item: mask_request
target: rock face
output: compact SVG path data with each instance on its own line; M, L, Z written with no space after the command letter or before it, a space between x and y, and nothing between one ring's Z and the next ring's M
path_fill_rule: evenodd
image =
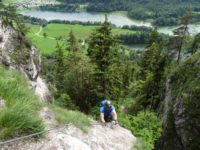
M196 54L187 59L186 62L181 65L177 71L173 73L166 83L166 90L164 96L164 101L162 105L161 117L163 118L163 131L164 129L163 135L158 142L157 147L158 150L195 150L200 149L200 144L199 146L200 140L200 100L199 101L200 95L200 80L199 76L200 72L200 53L196 53Z
M5 101L4 100L0 98L0 109L5 107Z
M64 128L53 130L47 134L46 133L45 139L38 141L40 142L29 141L18 143L16 143L3 148L3 150L8 150L6 149L13 150L58 150L133 150L132 147L136 140L136 139L131 133L131 132L119 126L117 126L113 128L107 127L105 127L95 122L94 123L88 132L89 133L84 133L73 125L70 125ZM48 108L44 108L40 111L40 115L43 119L46 125L46 129L54 127L58 124L57 123L54 118L52 113Z
M25 73L28 78L31 82L34 88L38 92L36 92L41 99L45 101L45 100L49 100L46 98L50 98L50 94L46 85L43 80L39 78L39 74L41 70L41 60L38 51L35 47L30 45L24 37L15 31L12 27L8 25L1 19L0 20L0 64L2 64L10 68L10 69L14 69L19 70Z

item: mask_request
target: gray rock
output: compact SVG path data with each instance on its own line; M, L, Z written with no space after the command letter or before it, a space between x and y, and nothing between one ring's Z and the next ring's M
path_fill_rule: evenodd
M200 86L199 81L200 77L199 66L200 61L199 56L198 52L196 55L192 56L194 58L188 60L182 65L180 70L184 75L177 74L171 75L171 82L169 82L169 77L166 82L165 90L162 95L163 95L163 101L160 107L162 107L158 111L163 121L163 135L158 141L156 145L156 150L193 150L200 149L199 143L200 141L199 134L200 136L200 127L199 123L200 121L199 117L200 113L199 109L200 105L199 100L200 93L199 88ZM192 83L191 81L192 78Z
M0 98L0 109L5 107L5 101L4 100Z
M41 70L41 59L38 52L37 48L36 48L28 43L27 42L24 37L17 33L11 26L7 25L6 26L0 17L0 31L1 39L2 39L0 43L0 64L2 64L12 69L18 70L24 72L30 81L32 86L35 90L37 95L44 101L49 101L51 98L51 96L47 86L44 81L40 78L39 79L39 74Z

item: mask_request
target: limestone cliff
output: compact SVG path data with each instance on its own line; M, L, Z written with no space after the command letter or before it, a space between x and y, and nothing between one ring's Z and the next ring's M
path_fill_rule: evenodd
M41 61L37 48L36 48L29 43L25 38L14 30L11 26L7 24L2 20L0 18L0 64L2 64L10 68L10 69L14 69L19 70L25 73L30 81L30 83L35 90L37 95L40 96L41 100L47 101L50 97L50 94L48 89L46 85L39 75L39 74L41 70L40 64L41 66Z
M163 128L164 130L162 138L159 141L157 147L158 150L195 150L200 149L200 118L200 59L200 54L199 52L190 57L173 72L168 79L166 83L165 93L163 97L164 101L162 105L162 111L160 111L161 117L163 120Z

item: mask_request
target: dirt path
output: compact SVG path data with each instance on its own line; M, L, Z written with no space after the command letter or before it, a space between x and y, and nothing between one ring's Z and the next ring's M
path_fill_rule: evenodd
M43 27L41 25L40 28L38 32L34 34L37 36L43 38L45 38L43 35L40 35L43 30ZM51 37L47 36L46 38L48 39L57 40L53 37Z

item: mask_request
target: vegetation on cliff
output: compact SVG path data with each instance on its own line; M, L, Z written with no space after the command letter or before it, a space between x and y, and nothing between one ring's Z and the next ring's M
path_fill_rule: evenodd
M34 93L32 89L30 89L28 85L28 81L23 74L16 71L10 71L7 69L1 66L0 69L0 97L5 100L5 107L1 108L0 109L0 139L5 139L9 137L14 137L22 134L33 133L43 131L44 127L41 120L38 115L37 112L40 107L40 104L38 98Z

